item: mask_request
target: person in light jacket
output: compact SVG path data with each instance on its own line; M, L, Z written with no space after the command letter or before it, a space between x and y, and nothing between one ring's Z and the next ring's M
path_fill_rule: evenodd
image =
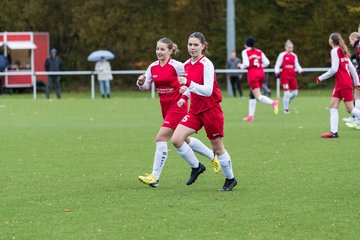
M95 66L95 69L98 73L98 78L100 90L100 95L101 93L102 98L105 98L105 91L106 93L107 98L110 98L110 82L113 78L112 74L111 73L111 67L109 62L104 59L106 58L101 58L100 61L97 62Z

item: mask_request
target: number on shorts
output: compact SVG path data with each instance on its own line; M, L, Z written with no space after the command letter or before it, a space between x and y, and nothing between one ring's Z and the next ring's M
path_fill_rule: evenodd
M187 115L183 117L182 122L187 122L187 121L189 117L189 115Z

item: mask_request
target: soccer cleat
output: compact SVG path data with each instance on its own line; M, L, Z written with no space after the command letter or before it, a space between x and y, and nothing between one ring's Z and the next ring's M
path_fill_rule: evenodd
M360 130L360 123L359 122L355 122L355 129Z
M288 110L284 110L284 114L287 115L289 114L289 111Z
M347 118L343 118L342 120L346 123L350 123L354 122L355 118L354 120L354 117L349 117Z
M214 155L214 159L212 161L211 159L211 163L213 166L214 171L217 175L221 170L221 169L217 155Z
M156 180L152 174L145 174L145 176L139 176L138 179L143 183L152 187L157 187L159 185L158 180Z
M237 184L237 180L235 178L231 179L227 179L226 177L225 182L222 189L220 190L225 191L232 191L232 190Z
M248 116L243 118L243 121L253 122L255 120L254 116L248 115Z
M277 115L279 111L278 105L279 107L279 101L278 100L274 100L272 104L273 110L275 115Z
M350 128L356 128L357 124L356 122L346 122L345 125Z
M338 138L339 137L337 131L336 133L330 132L327 133L319 135L322 137L320 138Z
M199 164L198 168L192 168L192 169L189 179L187 180L186 185L190 185L194 183L200 174L204 172L206 169L206 167L202 164L199 161Z

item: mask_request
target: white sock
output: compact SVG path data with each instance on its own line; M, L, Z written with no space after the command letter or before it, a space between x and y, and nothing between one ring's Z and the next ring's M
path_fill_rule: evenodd
M351 112L352 115L356 117L360 117L360 109L356 108L353 108Z
M215 159L214 158L214 154L212 150L210 149L203 143L199 140L195 138L191 137L190 136L190 141L188 145L189 145L191 149L197 153L210 159L211 160Z
M290 99L290 92L288 91L284 91L283 102L283 106L284 110L288 110L289 109Z
M330 108L330 124L331 132L336 133L338 132L338 118L339 120L338 109L336 108ZM359 111L360 113L360 110Z
M228 179L230 179L234 178L234 174L233 174L231 158L230 157L226 150L225 149L225 153L219 156L218 157L220 165L225 177Z
M270 105L273 103L273 100L266 96L262 95L260 95L259 100L260 101L263 103Z
M291 91L290 97L290 101L294 99L294 98L298 96L298 90L295 90Z
M155 178L157 180L159 179L163 168L167 159L168 153L168 151L167 142L157 142L156 144L156 148L153 166L153 169L152 174Z
M257 101L256 99L249 99L249 116L254 116L255 114L256 107Z
M360 109L360 99L355 99L355 107L359 109Z
M182 146L178 148L176 148L177 152L185 159L192 168L196 168L199 167L199 162L195 155L193 151L185 141Z

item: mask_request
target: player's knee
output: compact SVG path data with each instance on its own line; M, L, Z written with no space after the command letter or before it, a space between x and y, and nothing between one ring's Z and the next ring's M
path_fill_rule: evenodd
M252 99L256 99L255 96L252 91L250 91L249 98Z
M177 136L173 136L172 139L172 144L175 145L173 146L177 148L181 147L184 142L185 141L181 138Z

